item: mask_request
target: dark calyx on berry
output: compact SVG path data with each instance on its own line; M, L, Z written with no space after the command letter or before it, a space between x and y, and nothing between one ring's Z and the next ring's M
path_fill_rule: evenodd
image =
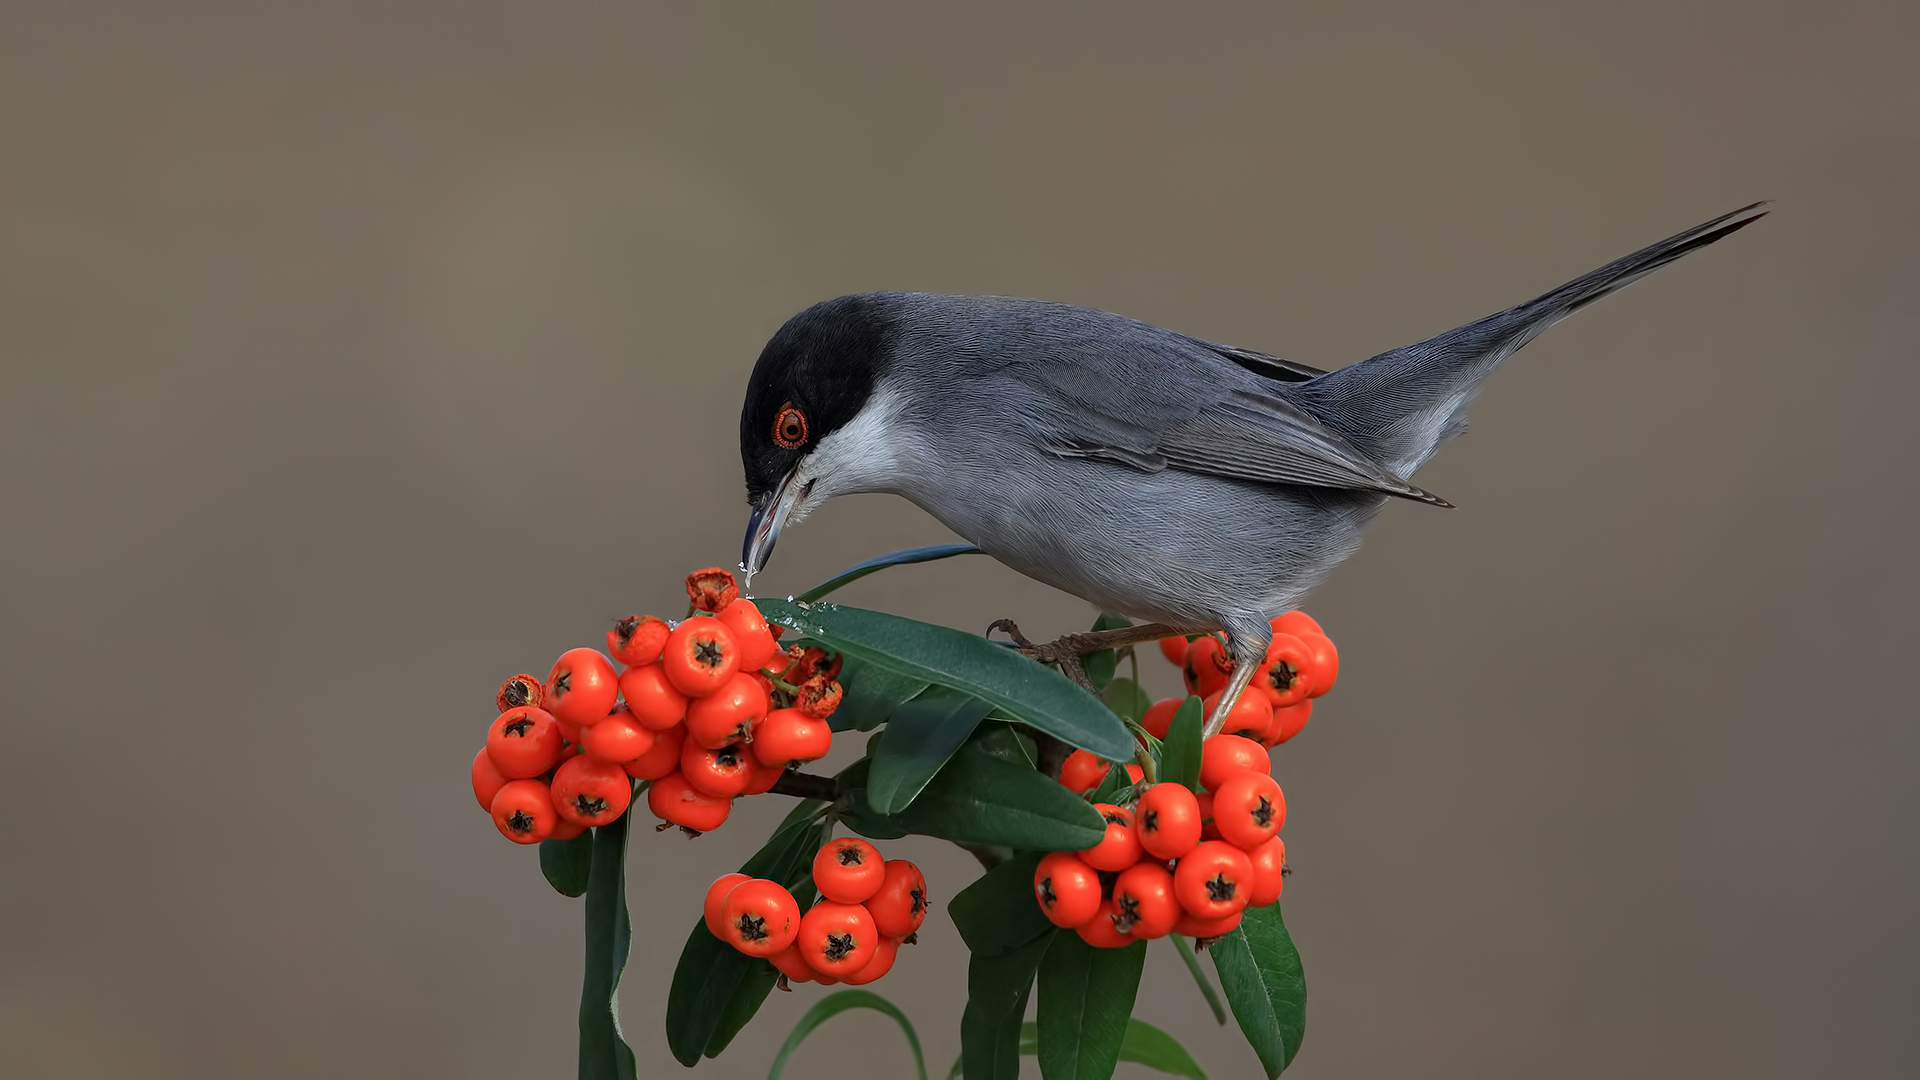
M1236 893L1237 886L1235 882L1229 879L1222 872L1207 880L1205 884L1210 900L1217 902L1227 902L1232 900Z
M575 811L583 816L596 816L606 811L608 804L606 799L579 794L575 796Z
M765 918L749 913L743 913L738 917L737 928L741 937L748 941L757 941L765 939L768 935L765 929Z
M507 820L506 824L511 831L523 833L530 831L536 825L533 816L522 810L516 810Z
M837 962L843 959L857 948L857 944L852 933L828 933L824 953L827 960L831 962Z
M504 735L516 737L525 737L534 725L532 719L521 717L507 723L502 730Z

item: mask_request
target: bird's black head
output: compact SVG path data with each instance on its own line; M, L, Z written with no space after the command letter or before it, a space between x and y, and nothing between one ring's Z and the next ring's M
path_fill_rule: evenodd
M816 304L790 319L767 343L750 377L741 417L741 448L748 502L761 510L783 480L821 441L852 420L869 400L894 330L881 297L869 294L846 296Z

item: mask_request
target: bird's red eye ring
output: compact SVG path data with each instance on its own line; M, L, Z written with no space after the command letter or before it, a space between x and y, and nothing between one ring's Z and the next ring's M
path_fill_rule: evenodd
M798 448L807 441L809 430L808 422L804 412L792 404L788 403L782 406L774 421L772 435L773 441L780 447L789 449Z

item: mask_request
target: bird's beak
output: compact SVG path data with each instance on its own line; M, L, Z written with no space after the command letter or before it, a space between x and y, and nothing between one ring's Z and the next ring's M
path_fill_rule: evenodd
M763 569L775 546L781 529L798 499L799 489L794 485L797 469L788 473L764 499L753 507L744 539L741 565L749 590L754 575Z

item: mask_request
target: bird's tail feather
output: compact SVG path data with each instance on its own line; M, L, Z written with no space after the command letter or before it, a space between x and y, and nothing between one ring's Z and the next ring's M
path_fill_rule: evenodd
M1484 379L1499 363L1552 324L1691 252L1715 242L1764 216L1766 203L1756 203L1687 230L1606 265L1526 303L1427 340L1380 355L1290 388L1295 399L1401 476L1411 476L1443 442L1465 428L1464 412Z

